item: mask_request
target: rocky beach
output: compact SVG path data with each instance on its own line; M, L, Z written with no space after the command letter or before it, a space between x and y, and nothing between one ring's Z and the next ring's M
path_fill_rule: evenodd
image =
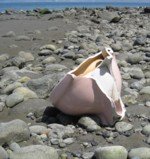
M150 159L150 8L126 8L107 7L105 8L89 9L85 8L81 9L77 8L67 8L63 10L34 9L33 11L21 11L8 10L0 13L0 159L98 159ZM76 67L88 57L100 51L106 46L110 46L114 50L121 73L123 82L122 91L122 98L127 110L125 118L121 121L117 121L112 127L107 127L102 125L100 120L95 115L71 116L63 113L53 107L49 98L51 91L67 72Z

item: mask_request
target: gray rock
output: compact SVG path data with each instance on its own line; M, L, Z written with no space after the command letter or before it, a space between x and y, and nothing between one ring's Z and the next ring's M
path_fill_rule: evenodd
M27 84L27 86L33 91L37 93L35 94L37 94L39 98L45 98L49 96L50 92L54 86L53 84L53 80L51 79L49 75L46 75L40 78L30 80Z
M123 122L117 122L115 125L115 127L117 131L122 133L128 131L132 130L133 129L133 125L129 123Z
M129 72L131 77L135 79L139 79L144 78L144 74L142 70L140 70L142 69L138 67L134 67L129 70L131 72Z
M127 61L132 64L138 64L141 60L142 62L142 58L141 55L136 53L137 54L128 54L128 58Z
M82 63L85 59L83 58L79 58L77 59L76 59L75 63L78 65Z
M30 41L31 40L30 37L24 35L21 35L17 36L15 40L18 41Z
M0 159L8 159L8 155L4 148L0 146Z
M52 53L52 51L48 49L44 49L42 50L37 54L40 56L45 56L53 54Z
M82 158L85 159L92 159L94 155L94 152L85 152L82 154Z
M28 140L30 136L30 132L28 126L24 121L18 119L5 123L0 123L0 143L1 145L6 143L17 142L24 141Z
M45 71L54 72L60 72L67 69L67 67L63 65L59 64L49 64L48 66L47 64Z
M10 31L8 32L4 35L1 37L14 37L16 35L14 31Z
M26 62L24 58L17 56L19 57L15 57L10 60L13 66L18 66L16 67L21 68L25 65L25 61Z
M150 136L150 124L149 124L145 126L144 125L142 132L144 134L147 136Z
M9 94L10 93L15 89L19 87L24 86L19 82L15 82L11 84L6 87L3 91L5 94Z
M69 52L64 54L63 53L63 57L73 59L75 57L75 53L73 52Z
M64 143L68 145L69 145L75 142L74 138L67 138L63 140Z
M143 84L139 81L137 82L133 82L130 86L130 88L140 90L143 88Z
M49 131L45 126L37 125L33 125L35 126L31 126L29 127L31 134L34 133L40 135Z
M134 157L139 157L141 159L149 159L150 157L150 148L145 147L141 147L139 148L135 148L130 150L128 154L128 158L131 159Z
M48 45L45 45L41 47L40 46L40 50L44 50L47 49L53 51L54 51L58 48L56 46L51 44L46 44Z
M146 101L145 105L148 107L150 107L150 101Z
M122 48L121 44L119 42L117 43L111 45L111 46L114 52L115 51L116 52L121 50Z
M56 135L60 137L58 138L63 138L65 136L69 135L73 135L74 133L74 127L70 125L66 126L64 126L60 124L50 124L49 123L48 128L52 129L51 130L49 134L49 137L52 138L53 138L53 134L55 136Z
M28 146L21 148L19 152L9 152L9 155L10 159L38 159L36 158L41 159L58 159L58 155L57 151L53 148L48 146L42 145L30 145L32 146Z
M33 57L32 53L28 52L20 51L18 54L20 57L25 59L25 62L33 61L34 59L34 55Z
M146 141L146 143L150 145L150 135Z
M44 64L55 63L56 62L56 58L52 56L50 56L48 57L41 62Z
M5 103L4 102L0 102L0 112L2 112L5 106Z
M109 22L116 17L118 17L118 16L117 12L110 12L106 10L106 11L101 12L99 15L101 18L101 19L109 21Z
M145 45L146 41L146 38L142 37L137 38L134 42L134 45L138 45L142 46Z
M20 151L21 147L19 146L20 145L15 142L14 142L10 144L9 147L11 150L16 152Z
M3 55L0 55L0 62L3 62L9 59L9 55L5 54L1 54Z
M33 99L34 98L38 98L37 94L28 88L26 87L19 87L15 89L14 92L15 93L16 93L23 96L24 100Z
M9 108L13 107L24 100L24 98L22 94L17 93L13 93L7 97L6 102L7 107L11 107Z
M96 149L95 153L96 159L127 159L127 154L128 154L126 149L122 146L110 146L108 147L101 147L97 149Z
M94 120L89 117L83 117L79 119L78 124L85 128L87 131L96 131L101 129L101 127L97 125L97 124Z
M145 87L140 90L140 94L150 94L150 86L147 86Z

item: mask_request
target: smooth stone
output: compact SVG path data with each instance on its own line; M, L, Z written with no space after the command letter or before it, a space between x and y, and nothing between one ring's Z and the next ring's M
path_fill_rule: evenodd
M150 107L150 101L147 101L146 104L147 107Z
M14 37L16 35L14 31L10 31L8 32L4 35L1 37Z
M1 54L3 55L0 55L0 62L3 62L9 59L9 55L5 54Z
M107 147L101 147L97 149L96 149L95 153L96 159L127 159L127 155L128 153L126 149L122 146L109 146Z
M128 154L128 158L131 159L134 157L139 157L141 159L149 159L150 157L150 148L145 147L141 147L139 148L135 148L130 150Z
M47 49L45 49L41 50L38 54L40 56L45 56L53 54L52 53L52 51Z
M41 47L40 46L40 50L47 49L53 51L54 51L58 48L56 46L51 44L46 44L48 45L45 45Z
M30 132L27 124L23 121L19 119L15 119L17 120L13 120L9 122L1 123L0 124L0 143L1 145L6 143L17 142L24 141L28 140L30 136Z
M38 98L37 94L28 88L26 87L19 87L15 89L14 92L15 93L22 95L25 101L26 100L36 98Z
M124 104L129 105L131 105L132 103L132 105L137 103L137 97L133 95L124 95L122 98Z
M60 136L58 137L63 138L65 136L69 135L69 136L74 134L74 127L70 125L64 126L60 124L49 124L48 127L49 128L52 130L49 132L49 137L52 138L53 138L53 135L56 134L58 135L56 136Z
M11 84L6 87L3 91L5 94L11 93L12 91L19 87L24 86L19 82L15 82Z
M97 124L94 120L89 117L81 117L78 122L78 124L85 128L87 131L96 131L101 129L101 127L97 125Z
M141 46L145 45L146 41L146 38L142 37L138 37L140 38L136 38L135 42L134 40L134 45L138 45Z
M142 59L141 54L140 54L134 53L136 54L128 54L128 60L127 58L128 63L134 64L138 64L141 60L142 62Z
M145 87L140 90L140 94L149 94L150 96L150 86L147 86Z
M55 63L56 62L56 58L52 56L48 57L41 62L44 64Z
M53 72L66 70L68 68L66 66L59 64L49 64L48 66L47 64L45 71Z
M75 142L74 138L67 138L63 140L64 143L68 145L69 145Z
M34 133L40 135L44 133L48 133L49 130L44 126L38 125L33 125L35 126L31 126L29 127L31 134Z
M146 141L146 143L150 145L150 135Z
M58 154L56 150L56 149L53 148L45 145L32 145L30 146L22 147L19 152L9 152L9 158L12 159L38 159L36 158L43 159L58 159Z
M24 58L26 62L33 61L34 60L34 56L31 54L33 53L21 51L17 54L21 57Z
M31 81L31 78L27 76L22 76L24 77L19 78L17 81L21 83L27 83L30 79Z
M20 145L15 142L14 142L10 144L9 147L11 150L16 152L20 151L21 147L19 146Z
M82 158L85 159L92 159L94 155L94 152L85 152L82 154Z
M15 40L18 41L30 41L31 40L30 37L24 35L21 35L17 36Z
M123 133L124 132L129 131L133 129L133 125L129 123L123 122L117 122L115 125L115 129L119 132Z
M150 72L149 71L145 73L145 78L150 78Z
M63 57L73 59L75 57L75 53L73 52L68 52L64 54L63 53Z
M120 43L114 43L116 44L112 44L111 46L114 52L115 51L116 52L122 50L122 47Z
M144 78L144 74L141 68L137 67L134 67L130 69L129 72L131 77L135 79L140 79Z
M5 103L4 102L0 102L0 112L2 112L5 106Z
M142 132L144 134L147 136L150 136L150 124L149 124L145 126L144 125Z
M82 63L82 62L86 60L83 58L79 58L77 59L76 59L75 63L78 65Z
M1 146L0 147L0 159L8 159L8 155L4 148Z
M23 95L16 92L17 93L13 93L7 97L6 102L7 107L13 108L11 107L13 107L24 100L24 96Z
M21 57L17 56L19 57L15 57L11 59L10 60L12 65L17 66L15 67L22 68L25 64L25 59Z
M133 82L130 86L130 88L140 90L143 88L143 83L139 81L137 82Z

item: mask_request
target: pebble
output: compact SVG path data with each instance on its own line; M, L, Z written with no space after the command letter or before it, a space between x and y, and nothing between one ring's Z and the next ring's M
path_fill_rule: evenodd
M135 148L130 150L128 154L128 158L131 159L133 159L133 157L139 157L141 159L149 159L150 157L150 148L145 147L141 147L139 148Z
M17 36L15 40L18 41L30 41L31 40L30 37L24 35L21 35Z
M95 153L96 159L127 159L127 155L128 153L126 149L122 146L110 146L106 147L101 147L96 149Z
M43 49L37 54L40 56L47 56L52 54L52 51L48 49Z
M0 143L1 145L6 143L17 142L24 141L28 140L30 136L30 132L27 124L23 121L19 119L16 119L9 122L1 123L0 124Z
M0 55L0 62L3 62L9 59L9 55L5 54L1 54L3 55Z
M150 101L146 101L146 104L144 104L148 107L150 107Z
M46 44L48 45L45 45L41 47L40 46L40 50L48 49L49 50L54 51L58 48L56 46L51 44Z
M82 154L82 158L85 159L92 159L94 155L94 152L85 152Z
M34 134L40 135L44 133L48 133L49 130L44 126L38 125L34 125L29 127L31 133L36 133Z
M52 56L50 56L48 57L41 62L44 64L55 63L56 62L56 58Z
M0 102L0 112L2 112L5 106L5 103L4 102Z
M10 93L17 88L23 86L20 82L15 82L11 84L6 87L3 91L5 94L9 94Z
M147 87L143 87L140 91L140 94L146 94L150 95L150 86L145 86Z
M8 159L8 155L4 148L1 146L0 147L0 159Z
M134 67L130 69L130 76L135 79L140 79L144 78L144 74L141 68L139 67Z
M67 138L63 140L64 143L68 145L69 145L75 142L74 138Z
M146 136L150 136L150 124L146 125L143 127L142 133L146 135Z
M21 51L17 54L21 57L24 58L26 62L33 61L35 59L33 55L31 54L33 53Z
M132 130L133 129L133 125L129 123L123 122L117 122L115 125L116 131L120 132L121 133Z

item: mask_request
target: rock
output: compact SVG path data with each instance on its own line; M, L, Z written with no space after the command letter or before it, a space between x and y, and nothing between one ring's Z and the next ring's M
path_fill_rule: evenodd
M135 148L130 150L128 154L128 158L131 159L134 157L139 157L141 159L149 159L150 157L150 148L145 147L141 147L139 148Z
M30 80L32 79L26 76L25 76L20 78L19 77L18 82L22 83L26 83Z
M145 45L146 41L146 38L142 37L138 37L134 42L134 45L138 45L142 46Z
M19 82L15 82L11 84L6 87L3 91L5 94L9 94L10 93L15 89L19 87L24 86Z
M15 142L14 142L10 144L9 147L12 151L16 151L14 152L20 151L21 147L19 146L20 145Z
M53 54L52 53L52 51L48 49L43 49L37 54L40 56L45 56Z
M76 59L75 63L78 65L82 63L85 59L83 58L79 58L77 59Z
M21 35L17 36L15 40L18 41L30 41L31 40L30 37L24 35Z
M0 146L0 159L8 159L8 155L4 148Z
M25 87L19 87L15 89L14 92L15 93L16 93L23 96L24 100L26 100L34 98L38 98L37 94L31 90Z
M94 153L92 152L85 152L82 154L82 158L85 159L92 159L94 155Z
M13 108L10 112L10 114L12 117L21 116L23 119L23 117L26 118L27 114L31 113L31 112L36 116L34 117L38 118L45 115L45 114L49 112L49 111L52 107L50 102L43 99L30 99L26 101L24 101L21 103L20 103Z
M21 94L17 93L13 93L7 97L6 102L7 107L11 107L9 108L13 107L24 100L24 96Z
M150 7L145 7L144 9L144 13L150 13Z
M143 83L141 81L137 81L132 83L131 82L130 88L140 90L143 88Z
M4 102L0 102L0 112L2 112L5 106L5 103Z
M69 145L75 142L74 138L67 138L63 140L64 143L68 145Z
M111 45L112 49L116 52L121 50L122 48L121 44L119 42Z
M30 132L28 126L24 121L18 119L5 123L0 123L0 144L2 145L6 143L17 142L24 141L28 140L30 136Z
M48 128L52 129L51 130L49 134L49 137L52 138L53 138L53 134L55 136L54 134L58 134L56 135L59 136L61 138L62 138L69 135L73 135L74 133L74 127L70 125L64 126L60 124L50 124L49 123Z
M150 94L150 86L147 86L145 87L140 90L140 94Z
M115 129L119 132L121 133L132 130L133 129L133 125L129 123L123 122L117 122L115 125Z
M34 60L34 56L31 54L33 53L21 51L17 54L21 57L24 58L26 62L33 61Z
M146 143L150 145L150 135L146 141Z
M67 69L67 67L63 65L59 64L49 64L48 66L47 64L45 71L52 72L50 73L55 72L59 72Z
M40 78L30 80L27 84L28 87L37 94L39 98L45 98L49 96L50 92L54 86L53 84L53 80L51 79L49 75L46 75Z
M129 54L128 57L127 61L132 64L138 64L138 63L143 60L142 59L141 55L136 53L137 54Z
M148 107L150 107L150 101L146 101L145 105Z
M78 124L85 128L86 130L92 132L92 131L96 131L101 129L101 127L97 125L97 123L89 117L81 117L78 122Z
M38 125L33 125L35 126L31 126L29 127L31 134L34 133L40 135L44 133L48 133L48 129L44 126Z
M96 149L95 153L96 159L127 159L127 154L128 154L126 149L122 146L110 146L108 147L101 147L97 149Z
M10 62L11 62L13 66L17 66L19 68L23 68L25 64L25 59L21 57L15 57L11 59Z
M63 57L67 58L74 59L75 55L75 53L73 52L70 52L63 54Z
M52 56L50 56L48 57L41 62L44 64L55 63L56 62L56 58Z
M0 62L3 62L9 59L9 55L5 54L1 54L3 55L0 55Z
M58 159L58 155L57 151L53 148L48 146L42 145L32 145L30 146L22 147L19 152L9 152L9 158L12 159L38 159L36 158L43 159Z
M104 11L102 12L98 15L102 18L100 19L106 20L110 22L112 20L116 17L118 17L118 16L117 12L114 12Z
M54 51L58 48L56 46L51 44L46 44L48 45L45 45L41 47L40 46L40 50L48 49L49 50Z
M144 78L144 74L141 68L137 67L134 67L130 69L129 72L131 77L135 79L139 79Z
M147 136L150 136L150 124L149 124L145 126L144 125L142 132L144 134Z
M16 35L14 31L10 31L8 32L4 35L1 37L10 37L8 38L13 37Z
M114 23L118 23L121 19L121 17L119 16L115 17L109 22Z
M51 12L49 9L45 8L44 9L40 9L39 13L43 15L46 14L50 14Z

